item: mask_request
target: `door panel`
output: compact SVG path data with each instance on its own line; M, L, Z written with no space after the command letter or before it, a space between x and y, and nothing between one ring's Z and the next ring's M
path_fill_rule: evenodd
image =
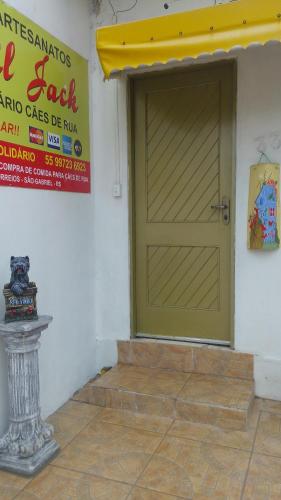
M219 278L219 252L218 248L210 247L185 247L181 246L167 247L161 247L148 247L148 304L152 306L191 309L218 310L219 302L218 284Z
M166 336L177 336L228 341L230 337L231 269L231 224L224 223L222 210L212 207L220 203L224 196L231 204L232 188L232 160L234 112L233 107L233 65L215 67L160 77L146 78L135 82L135 202L136 320L138 333Z

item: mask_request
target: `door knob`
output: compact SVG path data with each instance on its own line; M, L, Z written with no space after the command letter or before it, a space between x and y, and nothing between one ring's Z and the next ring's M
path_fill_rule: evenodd
M228 225L230 221L230 200L225 197L223 197L222 202L211 206L212 209L222 210L223 212L223 223L226 225Z
M215 204L217 205L212 205L211 208L214 209L219 209L224 210L228 208L228 205L224 204Z

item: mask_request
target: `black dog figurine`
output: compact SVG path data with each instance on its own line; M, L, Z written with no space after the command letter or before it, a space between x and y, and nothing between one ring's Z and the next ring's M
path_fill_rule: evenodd
M18 296L23 295L24 291L29 287L29 281L28 272L30 268L30 262L28 256L24 257L16 257L12 256L10 261L11 275L10 284L10 288L14 295Z

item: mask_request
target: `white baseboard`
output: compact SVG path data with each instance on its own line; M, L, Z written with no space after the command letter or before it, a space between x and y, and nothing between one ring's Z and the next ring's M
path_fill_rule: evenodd
M256 388L256 395L260 397L277 400L281 400L281 359L268 357L265 357L261 355L255 355L254 364L254 373Z

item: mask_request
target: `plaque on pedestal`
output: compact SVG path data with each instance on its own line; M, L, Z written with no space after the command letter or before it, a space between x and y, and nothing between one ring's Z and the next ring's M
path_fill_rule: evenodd
M8 287L4 288L3 292L5 299L6 310L5 317L5 323L16 321L31 320L38 319L37 310L36 300L37 288L34 282L29 284L31 285L27 288L22 296L15 296Z

